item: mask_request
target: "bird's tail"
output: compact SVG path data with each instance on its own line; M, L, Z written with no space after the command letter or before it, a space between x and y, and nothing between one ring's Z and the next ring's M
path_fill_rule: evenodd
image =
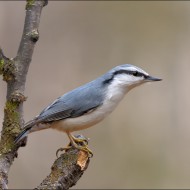
M20 133L16 138L14 142L16 145L18 143L29 134L31 129L36 123L36 121L34 120L31 121L25 124L24 128L23 129Z

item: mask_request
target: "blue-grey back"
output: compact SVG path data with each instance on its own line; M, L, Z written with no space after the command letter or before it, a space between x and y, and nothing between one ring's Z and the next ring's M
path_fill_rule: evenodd
M90 82L71 91L67 93L60 97L50 105L42 111L38 117L37 118L38 121L43 122L48 122L67 118L72 117L77 117L87 113L87 112L96 108L102 104L105 96L106 94L106 90L107 86L102 83L105 81L105 75L103 75L95 80Z
M103 101L106 95L106 91L108 86L112 81L114 77L114 73L119 70L132 66L129 64L124 64L126 65L121 65L116 67L112 69L108 72L100 77L92 81L73 90L67 93L60 97L51 104L40 113L35 119L36 122L49 122L63 119L67 118L71 118L80 116L94 109L103 104Z

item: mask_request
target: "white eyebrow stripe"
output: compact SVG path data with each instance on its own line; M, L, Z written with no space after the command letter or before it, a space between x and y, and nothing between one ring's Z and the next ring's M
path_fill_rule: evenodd
M150 75L148 73L141 69L136 67L131 67L133 66L126 68L131 71L138 71L146 75Z

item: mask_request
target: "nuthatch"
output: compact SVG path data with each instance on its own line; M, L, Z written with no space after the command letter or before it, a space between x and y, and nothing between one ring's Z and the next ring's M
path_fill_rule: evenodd
M129 64L125 64L116 67L110 70L110 71L96 79L65 94L57 99L51 104L44 109L40 114L33 119L27 123L25 125L22 132L18 136L14 142L17 143L26 136L30 133L36 131L49 128L57 129L66 133L71 141L71 145L77 148L92 153L87 147L85 142L83 147L76 144L84 140L78 139L71 135L71 132L85 129L94 125L101 121L115 109L118 104L123 98L128 91L135 87L148 82L156 81L160 81L161 79L153 77L141 69L135 66Z

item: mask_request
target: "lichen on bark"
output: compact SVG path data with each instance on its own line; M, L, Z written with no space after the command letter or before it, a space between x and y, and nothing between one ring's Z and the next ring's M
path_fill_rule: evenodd
M30 7L34 5L35 0L27 0L26 7L25 8L26 10L30 8Z
M16 68L13 60L9 59L5 60L4 59L0 59L0 75L3 75L3 80L7 82L15 79L15 76Z
M1 155L3 153L7 153L13 149L14 145L14 140L16 136L17 136L20 131L20 118L19 113L17 110L19 103L17 102L13 102L8 100L4 108L4 117L3 128L1 136L0 151Z
M3 73L3 68L5 63L4 59L0 59L0 75L4 74Z

